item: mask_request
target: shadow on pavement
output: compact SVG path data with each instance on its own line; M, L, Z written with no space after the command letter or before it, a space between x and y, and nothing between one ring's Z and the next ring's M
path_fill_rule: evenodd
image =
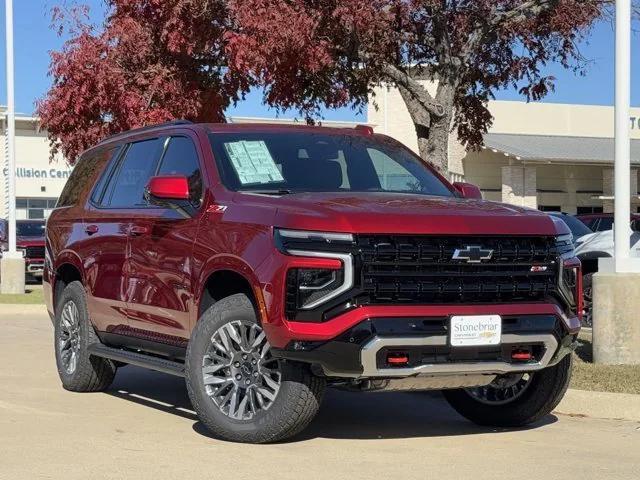
M438 392L400 392L358 393L327 389L319 415L301 435L289 441L302 441L315 438L354 439L382 439L451 436L511 431L511 429L480 427L466 420L453 411ZM193 426L194 431L206 437L214 438L198 419L191 406L183 379L131 366L119 370L113 385L106 393L112 396L182 417L196 422ZM515 430L526 430L557 422L557 417L549 415L541 421L529 427Z

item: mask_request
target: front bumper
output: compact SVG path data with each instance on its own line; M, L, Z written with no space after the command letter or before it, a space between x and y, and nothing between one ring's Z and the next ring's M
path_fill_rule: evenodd
M43 276L44 270L45 258L40 259L26 258L25 261L25 273L34 277L38 277L39 278Z
M577 317L567 317L555 304L531 304L527 305L462 305L407 307L361 307L322 324L288 325L287 333L297 336L285 343L272 349L276 357L312 364L317 372L329 377L359 379L389 379L422 376L441 376L496 375L523 372L533 372L555 364L574 348L576 337L580 327ZM450 347L448 339L449 317L455 315L501 314L503 320L501 345L492 347ZM409 359L406 365L398 366L385 363L388 352L403 352ZM523 349L533 352L532 358L525 362L513 360L512 353ZM332 337L322 338L346 325L347 327Z

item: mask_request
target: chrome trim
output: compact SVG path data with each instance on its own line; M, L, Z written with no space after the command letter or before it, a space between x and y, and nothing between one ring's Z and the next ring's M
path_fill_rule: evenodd
M353 242L354 239L352 234L344 233L324 232L312 231L294 230L278 229L279 235L286 238L305 239L313 239L315 238L324 240L329 242L333 241L344 242Z
M356 380L353 382L359 382L361 391L369 392L400 391L413 391L436 390L467 388L485 386L491 384L497 375L485 374L458 374L456 375L420 375L408 377L388 379L374 379Z
M363 368L362 377L403 377L424 374L445 374L449 375L477 373L488 374L503 374L515 372L525 372L541 370L549 364L558 347L558 343L554 335L505 334L501 335L501 344L513 344L544 343L545 351L541 360L535 363L515 364L504 362L468 362L440 364L427 364L409 368L377 368L376 356L378 351L385 347L422 346L446 346L449 338L445 335L419 338L413 337L398 337L386 338L376 337L366 344L361 351L361 361Z
M287 253L294 256L318 258L322 258L337 259L342 261L344 273L343 278L343 284L335 290L316 300L299 308L306 310L314 308L332 299L349 290L353 287L354 280L353 269L353 260L351 254L344 254L332 252L320 252L297 250L288 250Z
M27 271L31 273L32 272L42 272L44 269L44 264L42 263L38 264L31 264L27 265Z

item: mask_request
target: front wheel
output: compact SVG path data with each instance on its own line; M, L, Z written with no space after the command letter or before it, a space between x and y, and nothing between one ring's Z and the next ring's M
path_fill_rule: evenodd
M443 392L446 399L455 410L466 418L480 425L503 427L521 427L535 422L548 414L559 404L567 389L571 378L572 362L572 355L568 355L556 365L536 372L505 375L496 378L492 384L482 387L465 389L447 390Z
M203 424L217 437L232 441L250 443L262 443L278 441L295 435L306 427L318 411L325 385L323 380L312 375L306 365L278 360L271 355L269 343L257 319L253 305L246 295L236 294L218 301L201 316L191 338L187 352L186 368L188 393L194 408Z

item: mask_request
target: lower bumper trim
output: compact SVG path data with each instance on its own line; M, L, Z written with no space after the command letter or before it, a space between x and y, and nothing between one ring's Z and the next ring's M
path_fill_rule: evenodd
M469 375L419 375L411 377L388 379L367 379L359 381L357 379L348 389L368 392L387 391L412 391L435 390L466 388L485 386L490 384L496 377L496 375L474 374Z
M361 361L363 368L362 377L372 378L379 377L385 378L404 377L419 375L434 375L503 374L518 372L530 372L540 370L548 366L558 348L558 342L553 334L503 334L500 341L504 344L531 344L540 343L544 345L544 352L542 356L537 362L519 363L511 363L500 361L461 362L449 363L425 364L404 368L378 368L377 363L377 352L383 348L422 346L447 346L447 336L415 337L375 337L364 346L361 351Z

